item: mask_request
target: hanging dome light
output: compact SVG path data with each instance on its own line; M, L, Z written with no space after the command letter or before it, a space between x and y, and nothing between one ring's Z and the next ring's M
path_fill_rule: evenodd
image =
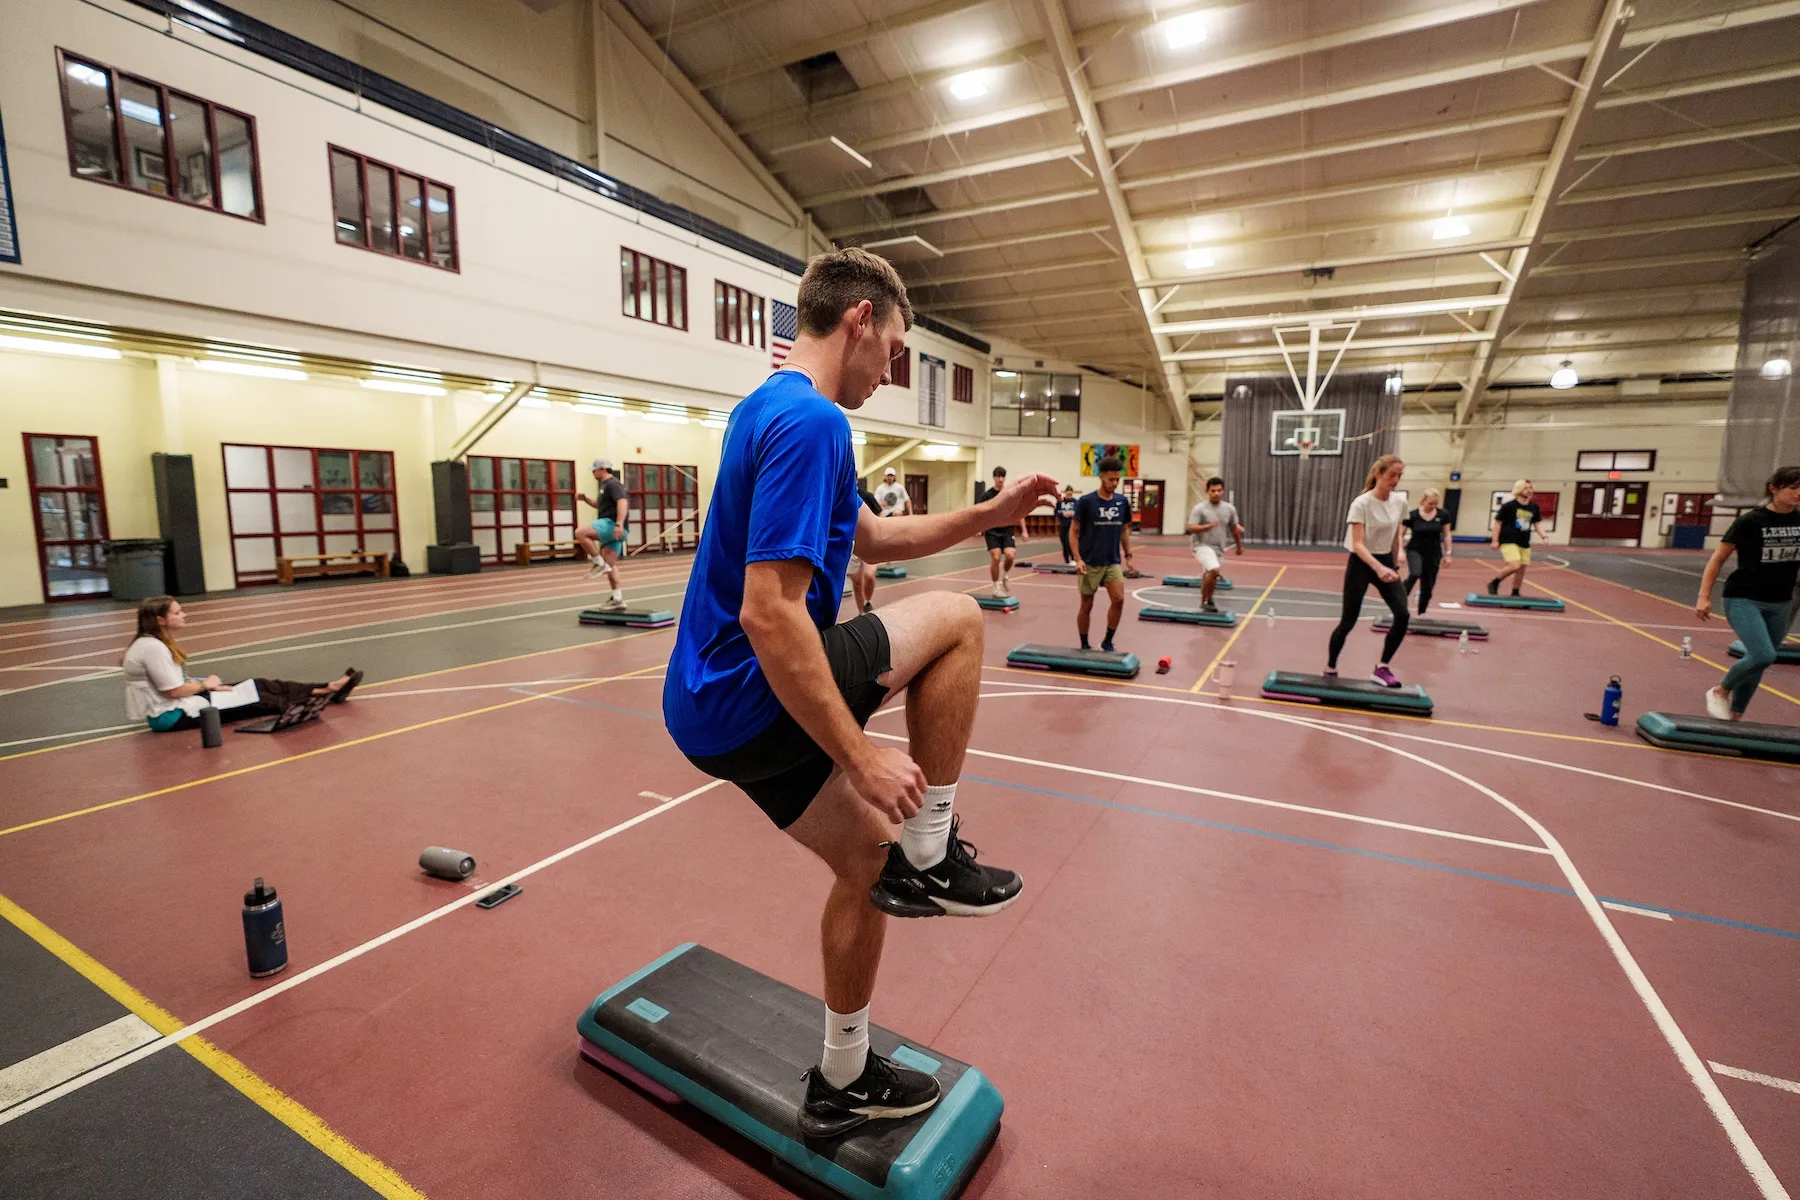
M1784 356L1775 356L1766 360L1760 369L1760 373L1763 378L1772 380L1790 377L1792 369L1790 360Z
M1401 395L1404 390L1404 380L1401 372L1395 371L1384 379L1384 394L1391 396Z
M1552 374L1549 381L1552 388L1559 390L1569 390L1578 385L1579 378L1572 365L1571 360L1564 360L1559 369Z

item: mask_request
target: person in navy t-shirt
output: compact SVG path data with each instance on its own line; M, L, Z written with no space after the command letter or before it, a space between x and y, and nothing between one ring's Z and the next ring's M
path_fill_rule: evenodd
M878 518L859 500L847 409L859 409L883 382L912 322L904 285L887 261L854 247L814 257L799 285L797 339L782 368L734 409L727 425L709 516L693 568L663 694L665 723L676 744L701 771L736 784L782 829L829 865L835 876L821 925L827 1017L822 1063L811 1072L798 1126L809 1137L834 1137L868 1120L907 1117L937 1103L936 1078L902 1067L869 1051L868 1009L881 956L886 916L985 915L1013 903L1023 886L1015 872L976 863L953 818L954 797L977 703L983 636L981 609L961 591L925 591L835 625L849 557L884 563L936 553L984 529L1011 524L1055 494L1055 482L1042 474L1023 477L984 503L952 513ZM906 751L871 741L861 728L884 701L904 687L911 743Z
M1077 625L1081 649L1089 649L1089 632L1094 596L1104 586L1109 598L1107 626L1101 649L1114 652L1114 638L1123 613L1124 569L1133 560L1130 543L1131 505L1129 498L1117 490L1123 470L1120 459L1107 456L1096 465L1099 488L1076 501L1074 524L1079 602Z

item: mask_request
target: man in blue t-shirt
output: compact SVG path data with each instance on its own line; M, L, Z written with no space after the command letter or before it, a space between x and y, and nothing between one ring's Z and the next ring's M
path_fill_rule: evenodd
M665 723L676 744L701 771L737 784L778 826L824 861L835 875L821 925L827 1014L822 1064L811 1072L798 1126L809 1137L834 1137L868 1120L911 1116L937 1103L938 1082L869 1051L868 1014L888 916L986 915L1013 903L1023 886L1016 872L977 864L953 816L954 796L977 704L983 637L981 609L959 591L925 591L835 625L848 559L889 562L933 554L986 528L1014 523L1054 493L1055 482L1042 474L1020 479L989 501L954 513L877 518L858 498L850 428L843 410L860 408L883 382L912 322L904 285L887 261L854 247L814 257L799 285L797 341L780 370L736 407L728 421L709 516L693 568L663 694ZM870 741L861 728L887 698L905 687L908 751Z
M1129 498L1117 491L1123 466L1117 457L1105 457L1097 464L1098 490L1080 497L1076 504L1074 523L1079 602L1077 625L1081 649L1090 649L1089 633L1094 596L1104 586L1110 599L1107 626L1101 650L1114 652L1114 638L1123 613L1123 563L1129 567L1133 557L1130 545L1131 506Z

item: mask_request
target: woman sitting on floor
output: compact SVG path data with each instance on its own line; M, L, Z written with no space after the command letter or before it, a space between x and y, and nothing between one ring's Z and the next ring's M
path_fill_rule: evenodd
M187 625L181 604L167 595L144 598L137 611L137 632L123 659L128 718L146 720L150 730L157 732L198 727L200 712L213 704L209 693L230 691L232 687L213 674L198 680L187 677L182 667L187 658L173 634ZM231 721L252 717L276 715L314 696L329 695L332 703L342 703L364 676L362 672L353 668L329 684L302 683L276 679L255 678L256 702L221 709L221 719Z

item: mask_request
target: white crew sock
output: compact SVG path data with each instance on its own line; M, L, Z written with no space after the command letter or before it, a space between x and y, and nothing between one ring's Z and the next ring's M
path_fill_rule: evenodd
M908 861L917 869L929 868L943 861L947 852L947 843L953 817L953 808L957 784L926 787L924 802L919 812L904 822L901 833L901 847Z
M856 1012L848 1014L835 1013L828 1008L821 1073L827 1083L841 1090L855 1081L863 1072L869 1047L868 1024L869 1007L865 1006Z
M614 600L623 600L623 594L622 589L616 587L612 589L610 598Z

